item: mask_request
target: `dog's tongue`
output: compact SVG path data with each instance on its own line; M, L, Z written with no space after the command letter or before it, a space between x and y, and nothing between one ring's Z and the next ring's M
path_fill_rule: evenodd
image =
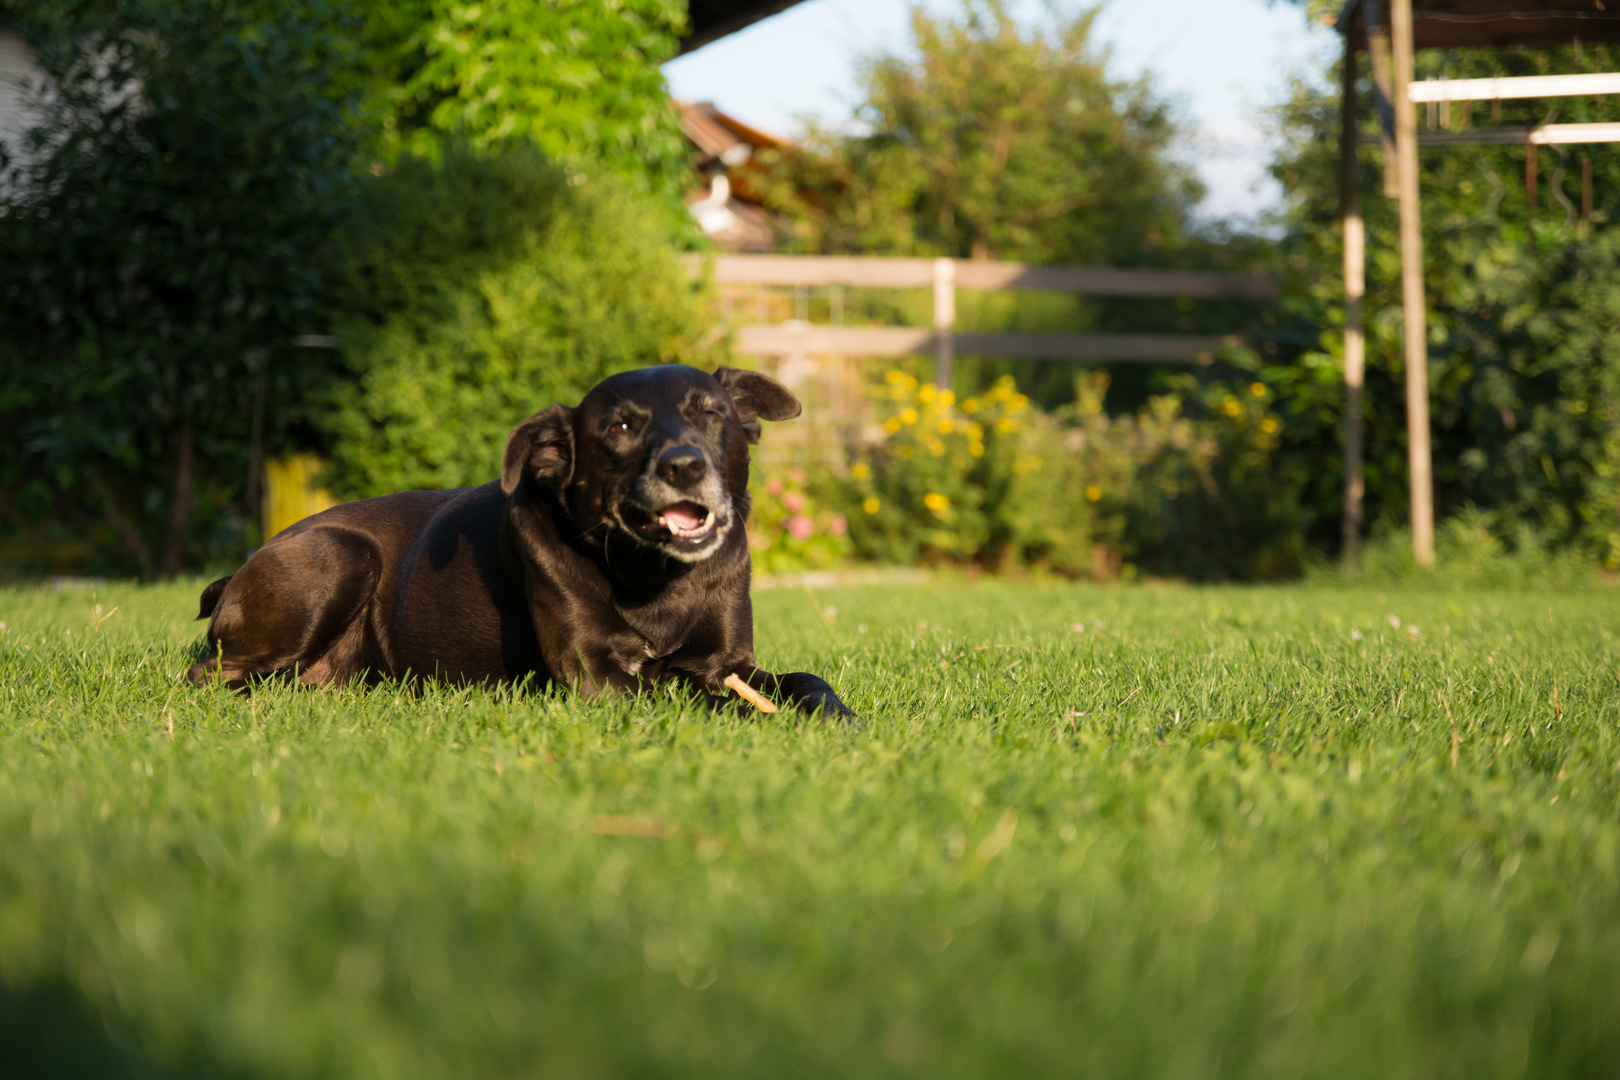
M686 530L696 529L703 525L707 518L707 512L692 502L679 502L665 508L662 513L662 518L667 525Z

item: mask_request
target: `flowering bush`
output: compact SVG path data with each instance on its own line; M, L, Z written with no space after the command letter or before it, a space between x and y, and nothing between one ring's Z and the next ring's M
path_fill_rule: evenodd
M953 394L899 371L890 371L882 391L887 415L882 444L856 454L844 486L855 547L861 555L887 562L968 562L998 568L1020 563L1044 566L1069 574L1092 573L1094 544L1111 526L1083 496L1085 486L1065 445L1065 433L1057 420L1033 408L1011 379L1004 376L986 393L957 402Z
M827 505L820 505L810 490L806 471L795 467L756 475L751 492L753 507L748 526L748 536L755 568L763 572L786 572L830 567L845 561L852 552L847 517Z

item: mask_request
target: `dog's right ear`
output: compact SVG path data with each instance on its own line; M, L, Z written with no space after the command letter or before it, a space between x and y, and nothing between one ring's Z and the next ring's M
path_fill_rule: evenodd
M542 485L557 488L565 487L572 476L574 457L573 408L560 404L554 404L523 421L513 431L506 442L501 483L503 492L509 496L517 489L526 470Z

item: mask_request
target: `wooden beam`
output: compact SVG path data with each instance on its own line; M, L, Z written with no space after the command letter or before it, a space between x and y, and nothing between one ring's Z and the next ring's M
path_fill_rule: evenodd
M1365 286L1364 224L1361 212L1357 152L1358 86L1357 57L1352 38L1347 33L1342 65L1340 173L1345 301L1345 325L1343 341L1344 419L1344 479L1342 533L1342 557L1347 566L1357 563L1363 512L1364 482L1362 468L1362 414L1364 378L1364 339L1362 306Z
M1413 75L1412 0L1390 0L1390 24L1394 66L1397 174L1402 268L1410 511L1414 557L1421 567L1434 563L1434 525L1427 368L1426 333L1415 114L1405 94Z
M1537 145L1600 144L1620 142L1620 123L1595 123L1550 124L1537 127L1504 127L1449 131L1422 132L1417 135L1417 145L1422 148L1469 145L1522 145L1527 143ZM1360 145L1376 145L1379 141L1378 136L1364 135L1357 138Z
M1217 273L1053 266L997 261L953 260L956 288L988 291L1009 290L1042 291L1084 295L1159 298L1270 300L1280 295L1275 283L1257 276ZM843 286L891 288L931 288L935 280L935 260L871 257L764 255L720 255L713 258L715 281L724 284ZM687 256L688 270L695 278L703 272L702 256Z
M1500 77L1456 80L1442 79L1416 81L1409 83L1408 94L1411 101L1418 103L1456 101L1483 101L1513 99L1620 94L1620 73L1589 73L1582 74L1518 77Z
M953 333L954 354L1029 359L1132 362L1178 362L1211 363L1220 349L1243 343L1236 336L1117 334L1077 334ZM790 323L773 326L742 326L737 328L733 348L744 355L776 355L807 354L885 357L934 354L938 340L932 329L908 327L837 327Z

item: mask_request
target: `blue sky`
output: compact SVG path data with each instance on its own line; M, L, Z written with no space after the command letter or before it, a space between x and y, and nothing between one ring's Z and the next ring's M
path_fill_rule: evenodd
M1110 50L1112 74L1129 78L1152 72L1161 93L1171 99L1197 135L1178 152L1197 169L1211 191L1201 211L1208 217L1249 219L1274 205L1279 193L1262 174L1271 151L1263 109L1285 97L1289 76L1319 71L1337 46L1333 32L1309 24L1300 7L1261 0L1115 0L1105 4L1096 27L1098 41ZM710 100L742 120L781 135L793 136L805 114L836 122L846 117L855 99L854 60L865 51L904 48L909 0L806 0L794 7L664 66L673 94L684 101ZM1040 16L1041 5L1027 0L1014 6L1033 20ZM928 6L947 11L952 4L931 0Z

